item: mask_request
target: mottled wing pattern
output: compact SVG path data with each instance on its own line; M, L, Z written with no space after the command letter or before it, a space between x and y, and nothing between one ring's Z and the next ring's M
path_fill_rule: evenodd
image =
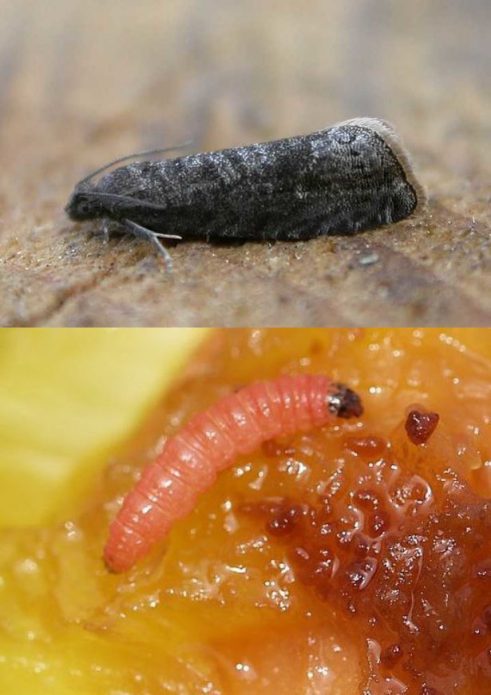
M101 191L118 193L133 198L134 204L125 206L124 215L138 223L156 231L178 234L186 238L227 239L305 239L328 233L348 233L396 221L409 215L417 205L416 193L406 179L405 172L394 153L381 136L369 128L351 124L337 126L305 136L167 160L132 164L106 175L99 184ZM143 201L158 204L158 208L145 208Z

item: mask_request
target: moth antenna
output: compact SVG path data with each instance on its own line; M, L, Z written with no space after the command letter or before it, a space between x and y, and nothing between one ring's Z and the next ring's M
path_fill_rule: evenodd
M97 169L78 182L77 188L93 179L94 177L115 165L131 159L139 157L165 153L168 152L188 148L192 143L191 139L181 144L166 148L161 148L134 153L116 159Z
M98 198L102 197L113 200L117 202L124 202L131 203L134 207L135 203L140 203L146 207L157 210L165 210L165 206L138 198L134 198L130 197L130 196L105 192L94 191L90 190L91 191L84 191L82 196L90 196Z
M137 237L142 238L150 242L163 260L168 272L172 272L173 266L172 258L168 251L158 239L158 237L182 239L181 237L156 233L148 229L129 219L124 219L123 222L130 233Z

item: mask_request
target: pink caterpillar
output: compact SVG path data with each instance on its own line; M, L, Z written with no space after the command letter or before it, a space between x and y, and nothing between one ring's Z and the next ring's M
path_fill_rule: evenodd
M350 389L321 375L295 375L251 384L221 399L205 411L196 415L174 436L167 440L161 453L144 471L140 480L127 496L120 511L110 527L104 557L108 569L115 572L127 571L148 552L153 544L166 536L175 521L187 515L194 508L198 496L212 486L219 472L229 467L238 455L251 453L263 442L273 438L325 425L335 417L346 418L361 416L363 409L359 396Z

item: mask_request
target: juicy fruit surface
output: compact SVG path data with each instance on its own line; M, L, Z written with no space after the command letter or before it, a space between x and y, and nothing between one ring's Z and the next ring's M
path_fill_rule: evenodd
M135 441L109 466L97 489L71 519L55 527L0 532L0 680L2 691L112 693L350 693L491 693L491 362L490 331L396 330L223 331L216 334ZM362 418L268 444L226 471L193 511L146 560L122 577L108 574L100 558L109 523L124 495L167 436L175 432L193 414L239 386L257 379L298 372L322 372L353 387L361 396L366 410ZM405 426L408 412L425 408L439 414L439 423L425 444L410 442Z
M404 460L402 454L379 438L346 440L345 460L313 502L300 504L284 498L249 506L246 511L262 513L265 517L265 531L270 537L278 538L287 549L287 558L298 581L311 588L318 598L331 607L338 607L351 624L361 653L366 652L366 689L372 693L405 693L409 687L416 692L438 693L460 692L466 688L491 688L491 501L479 497L444 463L417 473L399 462Z

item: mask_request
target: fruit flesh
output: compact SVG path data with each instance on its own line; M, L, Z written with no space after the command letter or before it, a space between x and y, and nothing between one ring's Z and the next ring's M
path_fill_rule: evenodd
M366 651L365 686L372 693L403 693L410 689L416 693L432 687L436 693L462 692L466 688L473 692L491 685L491 592L487 569L491 555L491 502L474 493L439 454L440 443L436 437L424 453L424 470L405 465L403 430L398 428L390 441L346 438L344 460L314 501L300 503L285 499L249 505L246 511L264 516L266 533L283 544L297 580L309 587L327 606L339 608L358 636L360 652Z
M19 682L26 683L26 692L78 692L173 693L326 692L352 695L368 687L376 694L380 679L392 678L407 684L409 694L426 686L452 693L486 692L489 683L484 656L489 645L485 592L474 585L489 586L489 529L485 498L490 496L491 426L491 374L489 332L419 330L363 331L338 330L280 331L219 331L189 369L184 381L171 392L141 434L109 468L83 509L59 527L1 531L0 571L3 599L0 611L0 685L20 693ZM187 418L231 390L253 380L298 372L322 372L355 388L362 397L366 412L360 423L347 422L266 445L224 473L190 516L175 527L168 541L126 576L109 576L100 558L109 523L120 501L158 446L159 436L175 433ZM389 535L417 560L401 568L416 587L412 620L422 631L422 642L414 644L400 625L410 613L401 599L393 607L383 590L398 583L391 577L382 583L382 571L350 536L362 511L371 537L383 537L386 548L377 559L390 557ZM326 507L321 504L334 484L334 522L346 542L338 558L348 573L354 596L344 596L342 583L328 582L331 545L320 546L318 530ZM408 411L423 406L441 417L427 444L417 446L409 441L404 426ZM440 567L433 540L439 531L444 548L451 538L465 567ZM324 552L325 582L294 553L297 548ZM460 592L465 597L462 621L448 614ZM387 620L371 625L373 604ZM422 610L429 596L438 610L429 616ZM418 584L413 571L422 551L424 559ZM446 638L439 638L438 619L448 621ZM393 497L394 511L385 497L383 509L374 492ZM428 537L417 546L405 547L414 535ZM394 464L399 475L392 486L386 480ZM468 625L481 634L469 642ZM425 655L444 652L443 662ZM438 591L444 577L448 598ZM396 512L403 529L394 529ZM354 496L358 511L348 510ZM403 667L411 650L410 670ZM471 563L475 576L464 570ZM355 601L355 614L346 604Z

